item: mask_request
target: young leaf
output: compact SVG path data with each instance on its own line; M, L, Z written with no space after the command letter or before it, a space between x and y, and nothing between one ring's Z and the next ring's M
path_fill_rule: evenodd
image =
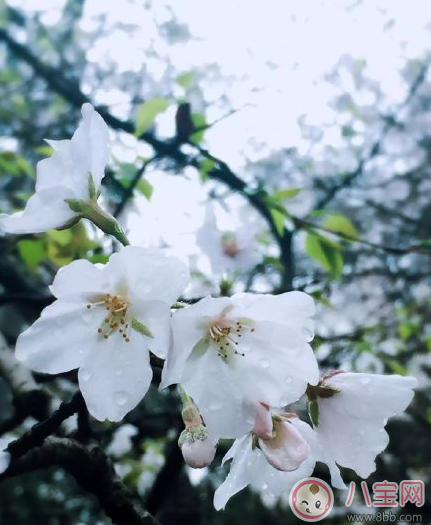
M163 98L154 98L154 99L147 101L140 105L137 112L136 121L136 125L135 136L139 136L146 131L153 123L157 115L165 111L170 105L169 101Z
M336 243L317 233L308 233L305 243L305 249L308 255L321 264L321 266L331 273L335 279L341 278L344 263L340 248Z
M298 195L300 192L302 188L289 188L291 189L280 190L276 190L273 194L274 197L280 200L284 200L291 199Z
M138 183L136 187L146 198L149 202L153 193L153 186L147 179L143 178L138 182Z
M358 238L358 233L356 229L351 220L344 216L340 214L331 214L323 223L323 227L335 233L339 233L347 236L353 238Z
M185 89L189 87L191 85L195 78L195 72L191 71L189 71L178 76L176 80L177 84L184 88Z

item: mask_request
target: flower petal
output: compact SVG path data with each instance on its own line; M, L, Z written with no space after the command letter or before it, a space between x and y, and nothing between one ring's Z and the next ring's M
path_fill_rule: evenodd
M211 317L220 315L224 308L230 306L230 300L227 298L219 298L205 297L195 304L174 312L171 323L173 338L172 348L169 351L162 375L162 380L160 388L164 388L172 384L181 382L181 378L183 373L186 362L193 349L206 335L205 319Z
M97 294L101 294L110 289L110 284L104 267L100 268L86 260L77 260L59 269L50 288L51 291L55 297L74 302L81 302L89 301L91 297Z
M27 202L24 210L10 215L4 214L0 214L0 229L8 233L16 234L25 233L40 233L52 228L60 228L77 215L70 209L64 199L74 197L72 191L64 187L56 186L35 193Z
M186 364L185 370L181 383L188 394L193 398L197 405L208 429L209 434L218 438L234 438L242 436L254 427L255 413L250 404L245 402L240 386L230 366L223 361L212 348L201 356L196 358L192 355Z
M131 295L131 301L158 300L171 305L176 301L187 285L189 280L189 273L185 264L175 257L165 255L164 251L153 249L146 249L134 246L126 246L119 252L112 255L108 263L110 272L117 278L118 284L124 283Z
M274 423L274 431L275 435L270 439L259 439L259 446L268 462L276 469L282 471L292 471L297 470L303 461L309 456L310 448L307 442L302 436L300 432L289 422L276 420Z
M245 356L235 356L232 365L241 381L245 394L251 399L262 402L275 407L281 407L296 401L303 395L308 383L313 384L318 383L319 375L317 361L311 347L288 325L266 321L260 321L255 324L254 331L243 331L241 340L236 349Z
M319 440L323 446L339 465L355 470L360 477L367 478L375 469L375 457L386 448L389 438L384 428L388 418L402 412L409 404L413 396L412 388L416 385L416 379L394 375L388 376L373 374L340 373L328 379L325 383L340 389L339 393L327 399L319 399L319 424L316 430Z
M45 308L38 320L18 337L15 353L17 359L34 371L53 374L65 372L78 368L84 360L89 348L95 344L98 338L97 328L101 322L100 313L86 308L85 304L70 304L57 300L51 305Z
M96 112L91 104L85 103L81 109L83 120L74 134L70 142L70 153L74 169L73 174L77 177L84 177L88 185L88 174L91 173L96 190L100 187L109 157L109 131L107 126L102 117Z
M171 310L169 305L161 301L140 301L139 304L134 303L131 308L133 317L135 317L149 329L152 335L148 340L147 344L152 353L165 360L171 341L171 329L170 325L171 317Z
M101 421L107 419L111 421L119 421L140 402L148 390L152 376L152 371L149 361L149 353L145 345L145 339L138 334L132 336L129 343L127 343L114 335L93 345L78 373L79 385L90 413L97 419Z

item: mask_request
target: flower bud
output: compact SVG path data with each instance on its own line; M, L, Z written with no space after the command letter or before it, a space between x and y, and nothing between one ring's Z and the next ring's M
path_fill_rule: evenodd
M209 465L213 461L216 450L216 445L212 440L208 438L206 428L202 425L188 428L184 430L181 434L178 442L182 452L184 460L191 468L203 468Z
M308 444L295 426L291 422L280 419L274 419L273 437L267 440L263 439L258 440L259 446L269 464L278 470L285 471L295 471L309 455L310 450Z

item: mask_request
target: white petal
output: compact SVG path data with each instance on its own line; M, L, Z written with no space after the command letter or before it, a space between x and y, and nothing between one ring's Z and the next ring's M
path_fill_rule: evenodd
M40 233L50 229L61 227L75 216L75 215L63 199L73 197L73 193L66 188L57 186L39 191L32 196L27 202L24 210L10 215L0 214L0 229L8 233L16 234L25 233Z
M336 411L353 413L362 417L375 417L388 418L404 411L410 403L414 394L413 390L417 385L417 380L412 377L405 377L397 375L366 374L360 373L339 373L326 380L325 384L331 385L339 389L341 393L331 398L331 408Z
M57 141L45 140L54 150L52 156L38 162L37 167L36 192L58 186L71 189L75 197L79 197L80 193L75 186L71 173L73 169L73 164L70 153L70 140L63 140ZM88 183L87 188L88 191Z
M72 159L75 167L75 173L84 176L91 172L94 181L95 187L99 188L104 175L104 171L109 159L109 131L107 126L103 119L94 109L91 104L85 103L82 107L82 111L83 120L74 134L71 140L70 150Z
M189 273L187 267L178 259L172 256L167 256L163 251L138 247L126 246L119 252L112 255L108 263L109 271L116 275L118 284L124 283L127 287L133 304L133 298L140 300L158 300L171 304L176 301L187 285L189 280Z
M339 465L355 470L360 477L367 478L375 469L375 457L386 448L389 438L384 428L387 418L402 412L409 404L413 396L412 388L416 385L416 379L408 377L345 373L340 373L327 380L326 384L330 384L340 389L340 393L328 399L319 399L319 424L316 430L319 440L323 446Z
M220 315L224 308L230 305L230 300L227 298L222 298L214 299L210 297L206 297L195 304L174 312L171 323L173 338L173 344L169 351L162 376L161 388L164 388L172 384L181 382L181 379L187 359L195 346L200 340L206 336L207 327L204 319Z
M86 260L77 260L59 269L50 288L51 291L55 297L69 300L80 301L90 300L91 296L104 293L110 288L106 273L103 268L98 267Z
M84 360L89 348L95 344L98 339L97 328L102 320L99 312L87 309L85 304L68 304L57 300L51 305L45 308L38 320L18 337L15 354L17 359L34 371L53 374L65 372L78 368Z
M293 291L277 295L260 295L250 294L253 300L248 302L250 304L244 303L244 296L239 294L232 297L233 301L238 297L240 303L247 307L247 312L245 315L254 319L263 320L269 320L281 323L292 322L293 326L299 323L304 323L306 328L305 337L309 337L308 330L310 319L315 313L315 306L314 301L311 296L303 292Z
M149 362L149 353L145 345L145 339L138 334L133 333L130 342L126 343L114 334L106 340L102 340L92 347L78 373L79 385L89 411L95 418L101 421L107 419L111 421L119 421L140 402L148 390L152 376L152 372Z
M166 303L159 301L142 301L137 304L133 304L131 308L131 314L135 317L149 329L153 336L147 340L148 346L152 353L165 360L167 355L171 341L171 329L170 325L171 319L171 313L170 306Z
M185 372L182 378L182 384L187 393L195 400L210 434L219 438L233 438L242 436L254 426L255 414L249 404L245 403L238 381L229 365L224 362L213 349L210 349L198 358L191 357L186 364Z
M252 453L252 439L251 434L235 441L235 455L228 475L223 483L219 486L214 495L214 506L216 510L223 509L230 498L244 488L250 483L252 477L251 472L254 466L254 459Z
M245 356L235 356L232 363L242 383L244 391L250 399L262 402L275 407L285 406L299 399L304 393L308 383L313 384L318 383L319 375L317 361L311 348L306 342L302 341L297 332L289 326L267 321L260 321L255 324L253 332L244 330L241 339L236 349Z

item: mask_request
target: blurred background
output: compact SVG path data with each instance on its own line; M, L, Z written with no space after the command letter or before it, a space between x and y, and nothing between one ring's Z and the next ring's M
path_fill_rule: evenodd
M44 139L70 138L79 120L81 103L91 100L109 124L112 138L111 158L101 201L119 220L134 245L163 247L189 263L193 279L183 298L192 302L210 293L228 295L240 290L276 293L297 288L313 295L318 303L314 347L323 371L338 368L362 372L409 374L419 379L419 388L407 414L388 423L391 442L368 481L430 480L431 274L431 7L421 0L265 0L180 0L7 0L0 0L0 212L21 210L34 189L36 162L51 153ZM158 375L148 397L120 424L101 424L82 415L68 419L58 433L104 448L127 487L137 492L162 523L259 524L298 523L285 502L269 500L247 490L231 499L224 512L215 513L211 496L227 472L216 460L212 467L194 472L184 467L175 442L181 428L176 392L157 393ZM0 235L0 328L2 353L13 347L16 337L52 300L47 287L58 268L78 258L104 263L115 246L83 221L69 230L22 236ZM110 524L94 497L79 487L68 473L55 467L0 481L0 523L5 525ZM11 383L4 363L0 368L0 433L19 435L76 391L76 373L57 378L37 376L30 395ZM338 502L327 523L346 524L345 494L337 494ZM424 507L408 509L431 524L430 489ZM358 489L353 509L364 510L364 502ZM328 480L327 467L320 466L314 475ZM346 481L359 481L351 471L343 471ZM228 449L222 443L217 459Z

